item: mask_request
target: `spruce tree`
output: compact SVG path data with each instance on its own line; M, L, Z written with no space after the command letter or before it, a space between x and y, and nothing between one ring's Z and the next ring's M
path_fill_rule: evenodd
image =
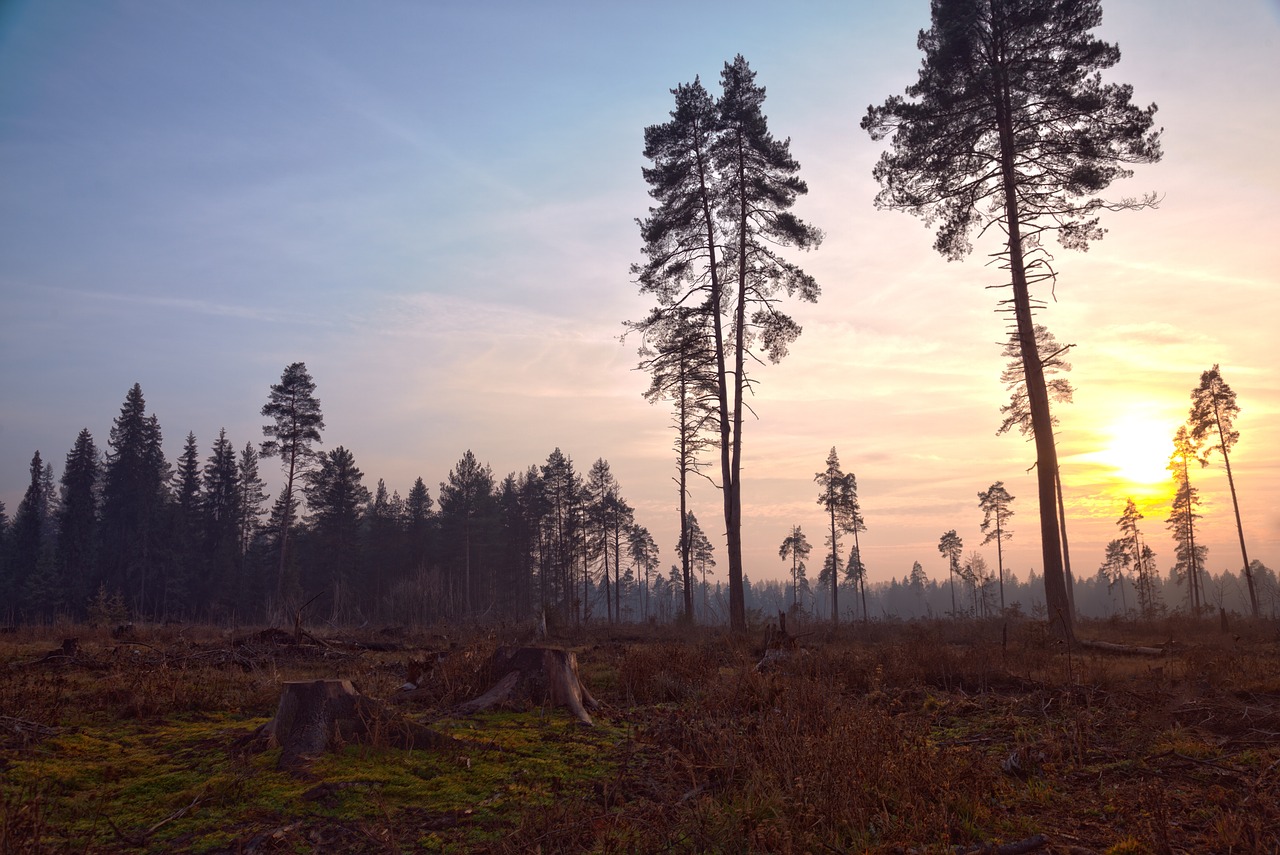
M318 464L307 473L306 494L314 547L309 564L313 582L328 589L332 594L332 607L335 618L348 615L359 604L362 587L358 582L362 568L360 563L361 545L360 540L362 512L370 500L370 492L362 485L363 473L356 465L353 454L343 446L339 446L319 456Z
M49 568L41 566L46 549L47 515L47 490L44 478L44 464L38 449L34 454L29 466L30 481L14 515L10 555L15 592L15 600L23 611L39 615L42 619L50 616L48 607L58 604L46 602L50 583L46 578Z
M260 519L267 511L262 507L268 496L265 490L265 481L260 477L258 464L259 456L252 442L247 442L239 455L237 462L237 477L239 492L237 527L239 542L239 551L242 561L248 555L260 527Z
M103 579L109 594L122 593L131 604L133 614L140 618L151 617L163 588L162 526L167 499L168 465L164 458L160 426L155 416L147 416L141 385L135 384L129 391L110 432L103 489L101 520Z
M62 504L59 517L58 556L62 579L66 587L67 604L77 616L83 613L96 582L94 565L96 553L98 500L101 471L98 451L89 430L85 428L80 431L71 450L67 454L61 481Z
M241 550L240 526L243 516L240 477L236 450L221 428L202 471L201 542L208 569L204 591L206 602L222 613L230 612L237 605L240 593Z
M417 477L406 499L405 508L408 543L408 560L410 569L415 570L425 569L429 561L433 549L432 534L434 525L433 502L423 479Z
M169 568L166 576L163 610L166 617L186 614L196 602L204 602L206 591L197 590L207 578L202 540L203 530L203 498L201 492L201 470L198 445L194 432L189 432L174 472L172 512L169 534Z

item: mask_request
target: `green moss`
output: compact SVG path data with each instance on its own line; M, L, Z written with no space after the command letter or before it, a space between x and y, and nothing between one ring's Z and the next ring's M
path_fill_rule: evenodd
M394 824L407 811L448 818L447 829L422 832L414 839L421 848L444 850L460 842L470 846L506 833L507 816L567 794L588 794L593 782L614 772L613 748L628 737L627 729L604 722L586 729L560 712L548 713L498 713L436 724L463 744L440 751L412 751L353 745L315 760L308 779L276 770L279 749L243 756L233 748L237 740L266 719L246 719L241 715L185 714L151 722L127 721L63 733L11 761L3 785L6 798L25 787L43 792L47 841L86 840L107 848L132 840L144 851L204 851L227 847L256 833L295 822L358 826L362 823Z

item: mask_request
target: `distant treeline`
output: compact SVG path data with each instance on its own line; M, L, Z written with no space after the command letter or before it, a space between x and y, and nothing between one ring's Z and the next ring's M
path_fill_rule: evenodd
M279 618L309 600L312 616L345 623L427 623L445 619L527 619L543 613L562 621L675 621L691 610L694 621L714 623L727 621L727 592L714 574L714 551L691 514L692 567L659 567L658 548L625 501L607 462L600 458L583 475L558 447L541 463L499 479L468 450L432 494L420 476L403 496L380 481L370 491L352 453L342 446L298 456L299 490L269 499L260 470L261 447L249 442L238 448L221 430L205 455L191 433L174 464L164 458L160 422L147 412L141 387L130 388L102 453L87 428L77 435L59 476L38 450L31 459L29 485L11 520L0 503L0 619L8 623L57 619L259 621ZM1000 592L994 580L957 579L955 587L915 571L907 577L840 591L841 619L1000 614ZM823 585L747 581L744 590L748 610L766 617L788 608L829 620L831 592ZM1141 608L1131 582L1098 571L1075 581L1076 611L1086 618L1135 613ZM1034 617L1044 612L1043 581L1033 573L1024 581L1006 577L1003 606ZM1233 611L1249 610L1242 580L1225 570L1206 584L1207 604ZM1172 577L1156 580L1154 600L1144 611L1188 610L1186 587ZM1280 610L1276 574L1255 560L1253 568L1266 613Z
M993 617L1002 614L998 581L988 576L984 584L957 576L953 590L950 581L929 579L918 573L867 585L865 614L860 594L853 584L841 585L838 598L842 621L887 619ZM1171 568L1167 576L1152 579L1152 602L1148 606L1138 597L1136 580L1130 575L1116 581L1100 568L1074 581L1072 592L1078 618L1153 618L1175 613L1192 614L1186 578ZM831 595L825 584L794 590L790 581L750 583L749 599L765 617L798 607L805 615L821 620L830 620ZM1246 616L1250 613L1249 595L1242 574L1225 569L1220 574L1205 571L1206 600L1200 612L1216 615L1219 609ZM1043 578L1033 570L1023 580L1013 574L1007 574L1004 583L1005 611L1033 618L1046 617ZM1250 565L1259 591L1262 616L1280 618L1280 584L1275 571L1255 559Z
M76 437L59 477L38 450L31 459L29 485L11 520L0 503L0 607L3 621L47 622L58 616L110 619L256 621L274 617L315 598L309 614L343 622L424 622L471 617L524 618L547 610L565 620L644 620L670 585L657 571L657 547L624 500L606 461L598 459L584 476L558 448L542 463L499 479L468 450L440 484L435 500L420 476L403 496L380 481L370 491L351 451L341 446L320 453L294 431L297 489L269 499L260 468L265 451L287 461L289 414L277 419L267 444L235 446L223 429L204 455L190 433L175 464L165 460L158 418L147 414L141 387L130 388L102 454L87 428ZM317 429L324 427L313 397Z

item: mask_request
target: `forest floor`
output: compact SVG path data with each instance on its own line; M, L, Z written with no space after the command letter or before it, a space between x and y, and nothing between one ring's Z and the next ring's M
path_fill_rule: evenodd
M793 654L759 671L764 632L736 638L718 630L621 627L569 632L548 642L577 652L584 683L603 704L591 728L550 706L451 717L447 710L487 689L486 661L501 643L531 643L532 628L321 631L297 644L291 633L173 626L137 629L119 639L103 629L60 627L0 634L0 852L675 852L1084 853L1280 853L1280 625L1238 622L1228 634L1213 623L1173 618L1150 623L1087 623L1081 638L1166 647L1157 657L1067 647L1030 621L874 623L833 629L812 624ZM279 750L254 747L249 736L275 712L283 679L349 678L366 696L386 699L420 671L420 689L402 711L456 739L448 748L410 751L377 744L347 745L301 770L277 770Z

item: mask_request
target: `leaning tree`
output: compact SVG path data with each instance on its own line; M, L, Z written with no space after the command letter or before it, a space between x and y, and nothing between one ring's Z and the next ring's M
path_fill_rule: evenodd
M1200 384L1192 393L1192 405L1189 418L1192 439L1199 443L1209 438L1210 444L1204 448L1205 460L1214 451L1221 453L1228 478L1237 529L1252 615L1257 618L1260 613L1256 587L1246 546L1236 490L1228 453L1239 439L1240 434L1234 427L1234 422L1240 411L1234 392L1222 377L1217 363L1211 369L1202 373ZM1215 436L1217 443L1211 442Z
M881 186L876 207L905 210L938 227L934 248L952 261L970 254L973 236L994 228L1003 235L1002 264L1009 270L1012 295L1001 306L1012 313L1021 351L1035 441L1046 603L1060 633L1074 637L1055 507L1056 454L1044 370L1035 348L1031 283L1055 275L1042 241L1054 231L1063 247L1082 250L1105 234L1099 223L1100 211L1154 206L1155 196L1111 202L1096 196L1114 181L1131 176L1130 164L1155 162L1160 158L1159 131L1153 131L1154 105L1144 109L1131 104L1132 86L1102 83L1101 72L1119 62L1119 49L1090 35L1102 20L1099 0L932 0L930 29L921 32L917 44L925 56L916 83L878 107L870 106L861 126L876 140L891 140L873 172Z

